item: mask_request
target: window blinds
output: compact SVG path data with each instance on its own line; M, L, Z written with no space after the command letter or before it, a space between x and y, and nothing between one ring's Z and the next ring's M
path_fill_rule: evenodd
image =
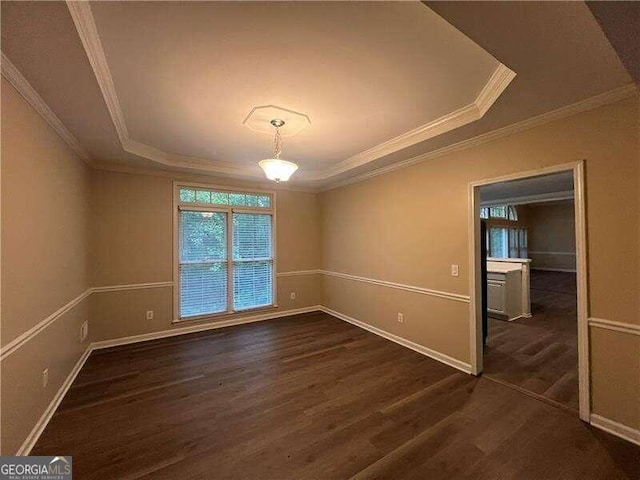
M180 316L185 317L223 312L227 310L228 269L227 254L227 214L222 212L188 211L179 211L179 264L180 286Z
M178 211L179 219L179 248L178 259L180 288L179 313L182 318L249 309L273 304L273 273L274 267L272 214L242 211L236 212L230 209L226 212L197 207Z
M270 214L247 213L233 213L233 286L234 310L240 310L273 304L273 256L272 233L272 218Z

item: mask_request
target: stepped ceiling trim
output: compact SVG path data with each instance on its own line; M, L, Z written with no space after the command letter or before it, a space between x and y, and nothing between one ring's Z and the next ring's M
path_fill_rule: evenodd
M87 163L91 163L91 157L87 150L81 145L75 137L65 126L62 122L10 60L2 52L1 57L1 73L25 99L74 151Z
M127 152L150 160L164 166L183 168L226 176L250 178L262 178L259 169L235 164L231 162L172 154L136 140L130 137L122 110L89 2L67 0L67 5L97 80L123 149ZM478 120L485 114L514 78L516 73L500 63L475 100L468 105L341 161L335 165L322 170L300 172L298 178L305 181L327 181L337 175L367 164L385 156Z

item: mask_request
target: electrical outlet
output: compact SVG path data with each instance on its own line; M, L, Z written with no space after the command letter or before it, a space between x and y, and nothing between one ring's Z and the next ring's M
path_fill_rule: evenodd
M290 298L291 300L295 300L296 298L296 292L291 292L290 294Z
M149 320L153 320L154 316L154 311L150 310L148 311L146 311L146 319Z
M455 277L459 276L459 265L454 264L452 265L451 266L451 275Z
M398 313L398 322L400 323L404 323L404 314L402 313Z
M42 385L44 389L48 384L49 376L48 368L47 368L43 370L42 377Z
M80 341L82 342L87 338L88 332L88 321L85 320L81 325L80 330Z

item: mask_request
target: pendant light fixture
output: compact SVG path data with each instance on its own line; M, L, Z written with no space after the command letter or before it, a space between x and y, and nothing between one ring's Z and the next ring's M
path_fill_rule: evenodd
M288 181L292 174L298 169L298 165L292 162L280 159L282 147L282 141L279 129L286 123L280 119L274 119L270 122L276 129L274 140L274 154L273 158L265 159L260 161L259 165L263 170L267 178L276 182L284 181Z

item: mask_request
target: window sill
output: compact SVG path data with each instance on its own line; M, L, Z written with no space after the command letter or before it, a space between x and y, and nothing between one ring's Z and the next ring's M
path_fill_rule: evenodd
M278 308L278 303L270 305L247 309L228 312L224 312L184 318L178 319L174 319L170 324L179 324L203 322L215 320L222 320L230 318L234 318L244 314L249 314L246 316L250 316L250 314L264 312L272 311Z

